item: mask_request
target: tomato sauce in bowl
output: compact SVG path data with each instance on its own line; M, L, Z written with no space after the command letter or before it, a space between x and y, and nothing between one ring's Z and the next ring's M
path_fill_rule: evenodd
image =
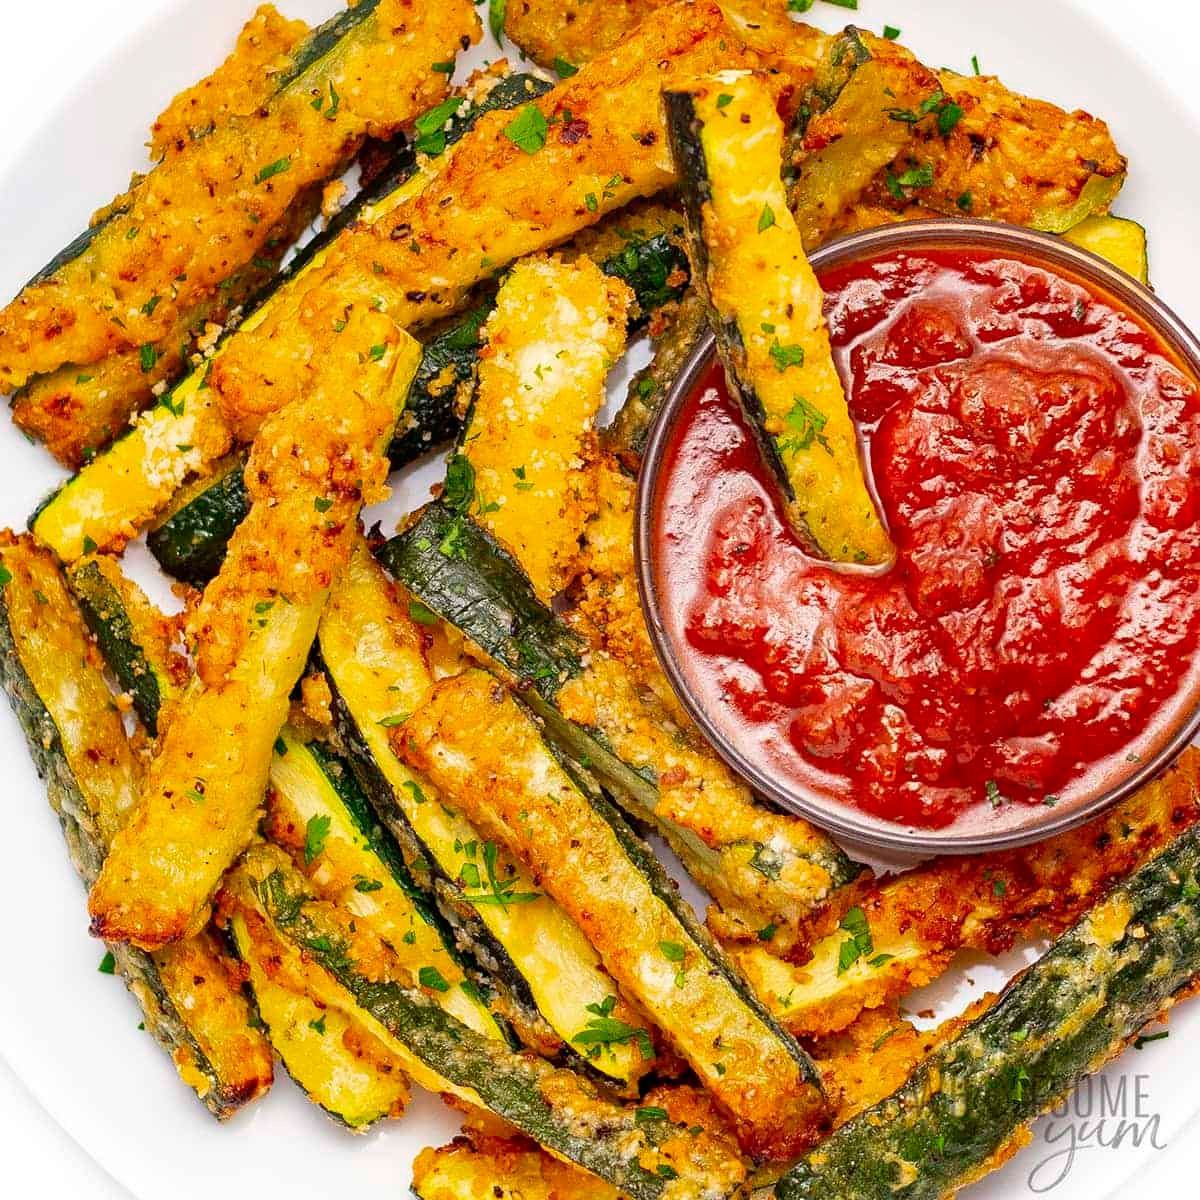
M1057 266L996 247L927 245L878 251L819 269L833 344L872 488L899 553L884 572L832 565L810 557L785 523L777 492L715 358L674 410L659 447L643 549L643 582L658 600L652 622L690 706L713 737L774 794L891 829L978 839L1064 823L1152 761L1192 718L1200 689L1200 391L1164 339L1111 293Z

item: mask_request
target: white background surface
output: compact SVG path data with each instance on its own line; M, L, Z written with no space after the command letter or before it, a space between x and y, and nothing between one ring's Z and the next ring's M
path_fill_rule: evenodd
M0 33L5 47L4 102L0 107L0 164L23 145L44 111L69 92L84 73L154 12L170 6L174 0L62 0L40 5L23 0L0 0ZM129 1195L101 1171L35 1102L5 1064L0 1060L0 1196L51 1198L70 1195L99 1200L130 1200ZM1171 90L1200 118L1200 10L1185 0L1160 0L1135 6L1127 0L1085 0L1087 9L1110 25L1133 52L1152 64L1160 78L1176 81ZM1162 1200L1179 1200L1196 1195L1196 1167L1200 1162L1200 1129L1195 1125L1177 1138L1169 1151L1147 1156L1148 1165L1136 1184L1120 1192L1120 1200L1131 1200L1143 1194ZM877 27L885 20L903 27L906 15L920 10L920 0L863 0L863 23ZM1200 1051L1194 1038L1149 1046L1145 1055L1189 1055L1200 1068ZM4 256L26 257L31 252L19 229L0 228ZM78 1078L78 1086L98 1107L106 1103L103 1080ZM1005 0L960 0L965 37L970 34L972 12ZM1200 262L1194 241L1171 247L1170 252ZM93 195L89 187L76 206L80 212L88 211L106 197ZM408 1170L400 1165L392 1195L404 1196ZM203 1162L179 1163L179 1170L193 1177L205 1171ZM1137 170L1137 142L1126 133L1122 143ZM965 45L961 58L987 50L985 45ZM0 969L5 974L19 970L21 964L8 960ZM254 1194L268 1200L260 1178L255 1181ZM33 257L39 262L51 246L36 246ZM985 67L1005 72L1006 63L985 61ZM1180 152L1195 156L1198 147L1186 142ZM1038 27L1029 28L1031 44L1039 39ZM1200 196L1192 197L1192 210L1200 213ZM1153 212L1144 213L1153 235ZM35 913L16 914L17 919L34 919ZM20 852L9 843L8 855ZM1021 1200L1031 1194L1020 1187ZM255 0L246 0L247 14Z

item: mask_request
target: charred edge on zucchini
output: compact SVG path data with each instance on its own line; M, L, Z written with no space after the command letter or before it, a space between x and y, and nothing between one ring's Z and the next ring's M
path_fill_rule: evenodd
M901 1090L846 1124L780 1181L775 1194L782 1200L886 1200L901 1194L909 1200L937 1200L987 1173L994 1155L1039 1114L1050 1109L1082 1078L1112 1058L1187 985L1200 969L1200 829L1194 827L1100 902L1075 928L1057 939L1046 954L1008 987L994 1006L921 1064Z
M514 1053L464 1026L418 991L391 978L385 946L369 944L362 929L354 929L329 906L314 902L295 873L272 865L271 858L252 851L246 863L260 908L279 931L332 977L422 1069L469 1103L483 1105L549 1149L609 1181L631 1199L714 1200L732 1194L740 1182L740 1164L729 1161L701 1164L685 1157L697 1144L696 1134L658 1118L639 1120L633 1107L623 1108L605 1099L580 1076L551 1066L532 1055Z
M659 798L657 781L624 762L611 750L602 732L576 725L557 712L556 697L563 686L583 673L588 646L580 635L539 600L517 561L468 517L440 501L424 506L410 527L383 545L376 554L387 570L433 611L462 632L526 689L525 699L550 726L567 753L590 766L617 795L633 805L639 818L654 821ZM662 829L695 877L711 881L717 869L716 852L703 844L693 831L665 823ZM831 842L815 836L801 854L827 875L830 890L854 879L862 870ZM780 875L769 848L761 845L755 854L772 860L762 864L756 877L760 886Z
M61 824L71 862L86 887L96 879L107 852L106 829L123 814L105 811L89 785L87 756L73 765L59 727L59 721L117 722L116 731L94 729L97 763L107 760L103 744L122 731L112 705L88 703L88 712L54 715L55 700L43 697L23 662L18 628L23 612L48 625L46 636L62 650L61 658L51 661L41 656L36 671L52 670L75 697L109 694L98 670L87 660L88 633L49 554L23 539L4 545L0 557L11 577L0 592L0 678L25 736L36 769L46 785L49 802ZM162 977L175 954L201 955L215 972L224 970L204 935L156 956L124 944L108 945L117 970L144 1011L146 1029L171 1057L181 1075L215 1117L224 1120L271 1085L271 1056L253 1032L243 1026L230 1035L246 1039L246 1046L230 1055L226 1073L202 1043L200 1025L193 1031L188 1022L200 1020L176 1002L194 998L195 983L173 990ZM14 605L16 593L29 588L32 594Z

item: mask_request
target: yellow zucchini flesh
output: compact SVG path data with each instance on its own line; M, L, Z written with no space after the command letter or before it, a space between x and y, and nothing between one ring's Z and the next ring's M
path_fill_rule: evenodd
M365 921L387 942L402 963L440 1006L475 1031L499 1040L504 1037L474 982L467 977L449 941L383 831L374 825L372 814L346 763L315 743L306 743L286 726L277 741L270 772L270 790L267 801L268 825L273 838L291 850L299 868L306 872L318 895L333 902Z
M683 902L651 851L605 798L568 772L544 740L543 732L494 676L476 669L438 682L424 705L395 733L406 759L447 792L458 795L474 823L522 860L589 937L615 979L658 1025L735 1123L744 1149L756 1156L786 1158L816 1138L826 1114L817 1070L799 1046L778 1026ZM575 1041L585 1046L635 1039L635 1032L611 1020L610 1004Z
M895 552L867 486L854 427L833 358L823 314L823 293L805 254L802 237L789 210L780 176L783 132L772 95L754 74L725 72L664 91L671 141L681 181L696 277L707 292L713 326L729 382L782 489L790 522L818 553L838 563L889 564Z
M404 598L361 541L322 616L318 636L321 659L335 695L335 721L376 810L402 843L409 842L408 857L422 856L441 895L449 896L469 939L482 941L480 957L494 961L493 972L527 993L552 1030L569 1046L593 1018L588 1006L604 1005L617 989L579 926L539 887L526 869L501 846L490 844L459 810L455 792L441 793L426 779L413 773L393 752L388 734L424 701L434 679L422 653L422 627L411 614L429 620L422 607ZM648 1067L635 1044L611 1044L589 1062L596 1070L624 1084L633 1084ZM633 1027L643 1029L640 1019L622 1003L618 1015Z
M554 258L536 257L520 261L499 289L494 310L484 326L478 382L460 450L472 469L477 517L523 563L537 594L547 600L564 587L586 513L594 504L587 488L593 476L584 468L591 449L594 419L604 401L606 372L623 352L631 294L622 282L608 277L586 256L569 263Z
M1149 265L1146 229L1130 219L1105 215L1089 217L1063 234L1064 239L1099 256L1145 285L1149 285Z
M351 1132L363 1132L378 1120L402 1115L409 1099L409 1083L399 1061L364 1024L355 1004L335 1005L324 994L318 998L310 984L312 969L302 962L299 950L276 936L257 909L236 905L227 920L237 954L245 965L259 1015L287 1072L313 1102Z

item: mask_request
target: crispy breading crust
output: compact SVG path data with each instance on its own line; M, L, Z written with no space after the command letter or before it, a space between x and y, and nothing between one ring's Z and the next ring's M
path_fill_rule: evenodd
M234 50L214 71L194 85L176 95L151 126L150 154L154 161L182 151L188 143L233 116L247 116L268 99L274 89L273 76L288 65L290 51L310 32L307 22L284 18L272 4L261 4L239 33Z
M232 275L221 287L184 313L147 356L140 348L114 353L82 369L70 364L34 379L12 398L13 421L26 433L40 440L61 464L75 471L123 430L133 414L150 404L162 389L181 374L186 364L202 365L200 354L215 341L224 325L240 315L242 304L257 294L276 274L280 261L315 215L316 195L311 191L297 198L267 238L258 255Z
M340 102L315 107L304 86L287 89L250 117L235 117L164 162L133 191L129 210L113 217L85 251L50 276L29 286L0 313L0 387L20 387L32 374L52 371L67 362L89 364L108 354L159 341L184 313L254 255L299 192L333 173L365 136L386 136L446 94L447 75L430 70L432 62L453 58L461 39L475 35L479 22L469 0L451 0L430 6L417 0L381 0L372 21L375 35L352 37L324 68Z
M564 587L586 513L596 507L587 462L595 454L594 420L604 400L607 371L624 351L627 316L633 293L621 282L603 274L587 256L569 264L554 258L530 257L518 263L499 290L494 311L483 326L477 385L461 447L474 471L478 520L520 560L540 598L548 600Z
M786 962L762 947L735 950L735 958L773 1012L793 1033L815 1035L842 1030L864 1010L877 1007L940 976L949 966L958 949L971 948L993 954L1008 950L1019 938L1061 933L1120 880L1162 850L1173 838L1200 820L1200 749L1190 748L1169 772L1105 815L1084 826L1026 848L986 855L941 858L902 874L876 881L858 898L871 930L875 953L895 956L876 968L861 960L839 972L839 954L848 935L839 930L818 942L802 966Z
M288 713L288 696L303 669L326 594L354 545L358 508L380 494L386 473L384 449L395 421L397 380L407 385L420 350L382 314L346 309L347 328L325 356L307 394L265 422L245 470L251 509L230 543L228 556L191 621L197 675L180 701L149 769L141 806L115 840L88 902L96 935L153 949L196 930L206 919L209 898L225 869L253 836L275 739Z
M379 302L404 329L426 324L463 304L471 287L515 259L555 245L637 197L655 194L675 178L658 101L661 85L686 73L753 64L711 0L674 3L608 55L601 57L533 103L548 122L545 144L531 154L504 134L515 118L511 112L489 113L436 167L424 189L370 226L355 226L335 242L310 285L336 279L338 288L353 288L364 303ZM215 387L252 394L267 388L290 394L296 387L291 359L275 335L294 321L299 295L275 307L259 328L242 333L223 355L213 376Z
M393 733L399 752L441 788L462 798L475 825L522 858L540 883L581 926L624 991L646 1009L696 1071L723 1109L735 1118L740 1143L751 1153L782 1160L811 1142L821 1123L820 1100L787 1046L741 999L731 1004L731 986L717 970L709 970L675 913L650 887L607 824L549 753L536 726L495 678L480 670L436 684L427 702Z

